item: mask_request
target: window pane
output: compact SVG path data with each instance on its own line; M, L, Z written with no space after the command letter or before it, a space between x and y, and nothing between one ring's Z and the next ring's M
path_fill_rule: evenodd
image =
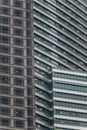
M0 62L5 63L10 63L10 57L6 56L0 56Z
M24 106L24 100L22 99L17 98L15 99L14 100L14 105L17 106Z
M19 38L14 38L14 44L19 46L23 45L23 39Z
M32 118L28 118L28 124L29 126L33 126L33 119Z
M32 58L28 58L27 61L27 65L32 66Z
M17 55L23 55L23 49L21 48L14 48L14 54Z
M5 46L1 45L0 46L0 52L5 53L10 53L10 47Z
M10 0L0 0L0 4L7 5L11 4L10 3Z
M27 56L32 56L32 49L28 48L27 49Z
M10 119L5 118L1 118L0 121L1 119L1 125L6 126L10 126Z
M28 115L33 115L34 111L32 108L28 108Z
M31 18L31 14L28 10L26 13L26 18L29 19Z
M14 6L19 8L23 7L23 2L20 0L14 0Z
M0 13L5 14L10 14L10 9L5 7L0 7Z
M14 16L19 17L23 17L23 12L21 10L17 10L17 9L12 12L14 12Z
M20 120L15 120L14 123L15 127L22 128L24 128L24 121Z
M34 102L34 101L30 96L27 101L28 105L33 106Z
M27 30L26 33L27 38L28 37L32 37L32 33L31 30Z
M34 93L34 89L32 87L28 87L27 92L28 95L33 95Z
M18 67L14 68L14 74L19 75L23 75L24 74L24 70L21 68L16 68Z
M28 47L32 47L33 45L33 43L31 39L27 39L27 45Z
M6 86L0 86L0 93L6 94L10 94L10 87Z
M24 79L20 78L14 78L14 84L17 85L22 85L23 87L24 83Z
M9 34L10 32L10 28L5 26L0 26L0 32Z
M10 82L10 77L6 76L0 76L0 79L1 83L5 84L9 84Z
M10 108L6 107L0 107L0 114L6 115L10 115Z
M10 23L10 19L11 18L7 17L0 16L0 23L5 24L9 24Z
M10 43L10 37L4 36L0 36L0 42L5 43Z
M31 86L32 86L32 84L33 82L31 77L27 78L27 84Z
M24 117L24 110L18 109L14 109L14 116L20 117Z
M22 29L14 28L14 34L19 36L23 36L23 30Z
M20 96L24 96L24 89L18 88L14 88L14 95Z
M1 65L0 66L0 72L5 73L10 73L10 67L9 66Z
M27 75L29 75L29 76L33 74L32 68L28 68L27 71Z
M10 99L11 98L7 97L2 96L4 97L0 96L0 104L9 105L10 105Z
M23 21L20 19L14 19L13 22L15 26L23 26Z
M19 65L23 65L24 64L24 60L21 58L14 58L14 64Z

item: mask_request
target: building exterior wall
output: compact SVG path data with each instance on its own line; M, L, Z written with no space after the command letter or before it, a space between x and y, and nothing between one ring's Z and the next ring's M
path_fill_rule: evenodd
M35 123L34 119L35 117L34 112L36 112L36 130L53 130L53 119L52 88L52 73L51 69L54 67L57 67L61 69L65 69L85 71L87 70L87 53L86 55L87 50L86 45L87 39L86 30L87 24L86 20L87 18L86 14L87 10L86 5L87 1L85 0L82 1L80 0L25 0L0 0L0 14L1 12L0 21L0 72L1 77L0 81L1 87L0 86L1 95L1 116L5 117L8 122L9 126L2 125L2 117L1 120L1 129L6 129L7 126L9 130L15 127L15 120L21 120L24 124L22 129L35 130ZM23 118L16 116L14 112L16 108L22 109L24 113ZM10 114L6 116L2 109L3 105L7 111L7 107L9 108ZM23 107L18 106L14 104L17 101L23 101L24 103ZM21 93L23 89L24 95L16 94L15 89L20 89ZM34 95L34 74L33 69L35 66L35 98ZM2 103L7 97L8 105ZM35 65L33 59L35 57ZM20 129L17 125L16 129ZM33 46L35 51L33 53ZM33 25L33 19L34 21L34 28ZM34 38L33 35L33 30L34 32ZM34 13L34 18L32 17ZM34 39L34 44L32 43ZM36 97L36 102L35 100Z
M34 75L33 68L34 64L33 57L33 21L33 11L32 0L4 0L0 0L0 130L14 130L12 129L21 130L34 130L35 126L35 124L34 117L35 119L34 110L34 83L33 79Z
M35 54L34 52L35 58L35 82L36 110L36 124L37 130L51 130L53 127L53 123L52 125L53 120L52 109L53 109L52 102L52 87L51 72L51 68L58 67L56 68L71 70L87 71L87 42L87 28L86 30L87 24L87 17L86 15L87 9L86 5L87 1L85 0L84 1L78 0L34 0L34 41L35 47L34 45Z
M78 72L70 71L65 70L53 69L53 94L54 112L54 130L86 130L87 128L87 73Z

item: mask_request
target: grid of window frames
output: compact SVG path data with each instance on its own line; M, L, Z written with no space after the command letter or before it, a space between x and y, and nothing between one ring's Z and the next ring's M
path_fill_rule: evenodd
M87 36L86 35L86 24L87 26L86 19L86 6L84 6L83 1L77 0L70 0L72 1L66 0L35 0L34 3L34 26L35 54L35 67L36 67L35 71L36 79L35 77L36 97L37 102L36 106L39 103L41 107L42 103L40 102L42 102L46 103L46 107L48 105L45 101L47 99L47 95L50 95L52 89L51 88L50 80L51 76L51 67L57 67L61 69L83 70L87 71L87 67L86 63L87 59L86 52L87 54L86 44L86 40ZM43 129L47 126L45 120L44 126L41 125L38 118L38 120L36 120L37 125L37 129ZM44 111L41 111L40 114L45 116ZM58 86L63 90L64 86L64 85ZM76 91L77 87L73 88L74 84L70 89L75 89ZM51 117L50 112L49 110L49 119ZM45 94L43 90L49 92ZM41 100L38 98L43 98L44 101ZM79 87L78 92L79 91L80 87L82 90L82 87L78 86ZM41 92L43 93L43 97L41 96ZM36 114L38 114L39 108L38 109ZM80 77L78 77L78 80L80 80ZM65 90L67 86L65 84ZM87 89L84 86L85 90L82 91L84 91ZM71 97L74 98L74 95ZM40 122L42 119L43 121L42 116ZM60 92L60 96L62 95ZM56 85L57 87L57 82ZM50 129L52 128L47 128Z
M81 129L81 127L87 127L87 121L86 123L87 115L87 111L86 113L87 107L87 103L86 105L87 97L87 85L86 81L87 77L87 73L86 72L84 73L62 70L53 69L53 91L54 109L54 122L55 130L59 128L62 125L61 129L65 127L63 126L65 125L69 128L74 128L75 125L76 130L77 128ZM73 125L74 123L74 126ZM58 126L59 124L59 127Z
M32 48L33 44L32 40L33 34L31 34L30 30L32 30L31 24L31 20L33 20L29 17L33 15L30 15L30 7L32 3L32 0L28 1L24 0L0 0L0 14L1 12L0 19L0 105L0 124L3 128L3 130L9 130L9 128L21 129L25 130L28 128L27 123L29 117L32 122L29 129L34 130L33 126L34 118L33 120L34 111L34 109L31 115L32 116L27 117L27 113L29 113L34 104L30 104L31 106L28 111L27 104L27 74L28 78L33 75L33 68L31 67L33 62L32 54L33 54ZM28 98L31 99L30 102L32 102L31 96L33 99L34 91L31 84L29 91L30 95L29 96ZM12 119L12 116L14 116L14 119ZM27 72L28 69L28 73Z

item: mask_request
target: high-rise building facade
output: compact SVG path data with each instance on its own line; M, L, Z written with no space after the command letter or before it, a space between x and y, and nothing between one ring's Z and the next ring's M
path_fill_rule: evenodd
M49 130L53 129L53 123L52 125L53 120L52 113L53 108L52 103L52 94L51 73L51 69L52 67L56 67L62 69L66 69L82 71L87 71L87 1L85 0L34 0L34 32L35 58L35 82L36 110L36 124L37 130Z
M1 97L1 104L0 108L1 114L0 119L1 123L0 127L3 128L9 127L6 129L24 129L33 130L35 126L34 119L34 110L36 114L36 130L53 130L53 114L52 91L52 74L51 70L53 67L57 67L61 69L67 69L85 71L87 70L87 48L86 44L87 40L87 34L86 30L87 26L87 14L86 16L87 9L87 0L26 0L0 0L0 14L1 12L0 21L0 62L1 68L0 66L1 73L0 71L1 78L0 82L1 86L0 85ZM35 87L33 78L34 80L33 67L34 67L33 56L35 59ZM34 54L33 51L33 39L34 41ZM9 115L5 115L6 111L8 111ZM34 97L34 86L35 88L35 100ZM7 105L3 103L6 100ZM34 29L33 26L33 19L34 21ZM35 103L35 111L34 108L34 101ZM21 112L19 115L19 108ZM3 125L5 121L7 124ZM34 32L34 38L33 35L33 30Z
M66 70L53 69L53 92L54 114L54 130L86 130L87 128L87 72L82 72Z
M34 95L33 66L34 65L33 60L33 11L32 0L0 0L0 130L35 130L35 124L34 117L35 119L34 112Z

